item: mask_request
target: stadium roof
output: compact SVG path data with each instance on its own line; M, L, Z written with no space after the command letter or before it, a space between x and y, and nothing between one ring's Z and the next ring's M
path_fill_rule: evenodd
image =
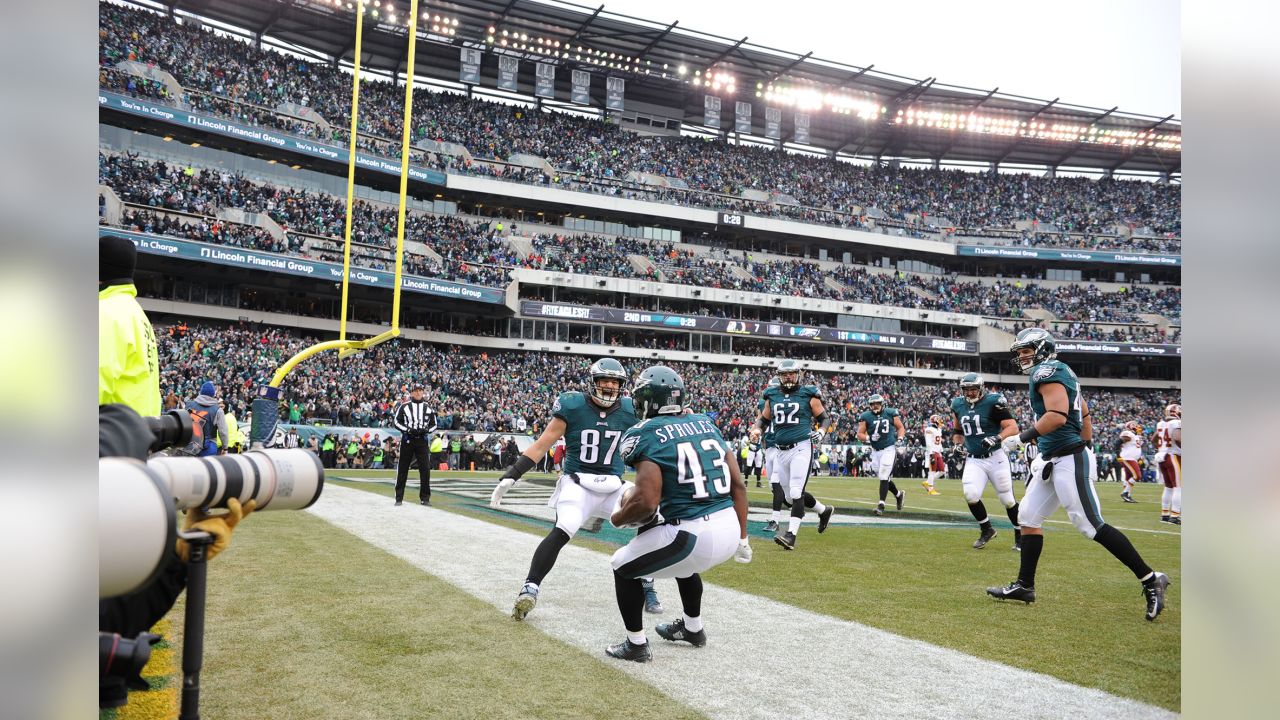
M724 122L732 129L734 101L752 102L753 135L762 136L766 104L783 108L782 141L793 140L795 105L808 101L819 107L810 111L810 146L862 157L1097 168L1176 174L1180 172L1181 120L1069 104L941 83L935 78L916 79L763 46L746 38L732 39L607 11L604 4L589 7L558 0L456 0L422 4L431 17L420 21L415 63L418 76L457 83L462 46L484 50L481 86L496 86L498 53L626 79L626 102L668 109L669 114L687 125L702 126L704 93L722 96ZM355 16L348 0L163 0L164 4L330 57L351 58L354 44ZM407 55L406 28L407 0L382 1L378 23L367 16L362 47L366 66L389 72L402 71ZM431 32L434 16L457 20L453 35ZM531 95L533 74L526 63L520 75L520 93ZM592 107L604 107L604 82L592 82ZM557 97L568 97L569 72L557 72ZM712 70L722 85L712 91L699 83ZM385 22L391 4L400 15L397 26ZM504 30L512 40L502 48Z

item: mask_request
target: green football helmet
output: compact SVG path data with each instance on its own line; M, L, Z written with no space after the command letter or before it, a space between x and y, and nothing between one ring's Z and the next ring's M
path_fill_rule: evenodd
M780 364L777 374L781 388L787 392L794 391L800 384L802 375L802 371L799 361L792 359L786 359Z
M873 394L867 401L869 407L874 412L878 412L880 411L874 407L878 404L882 409L886 400L879 394Z
M628 381L628 376L624 368L618 360L611 358L602 358L591 365L589 372L591 380L591 384L589 394L593 401L602 407L607 408L615 404L621 396L623 386ZM617 381L617 387L602 386L601 380L611 380Z
M1056 344L1052 335L1046 330L1036 327L1032 327L1021 330L1009 348L1014 356L1011 360L1021 373L1029 374L1035 366L1043 362L1056 358ZM1020 353L1024 349L1031 349L1031 353Z
M964 375L961 379L959 384L963 396L968 403L973 404L979 401L985 394L985 387L983 377L977 373L970 372Z
M687 398L685 385L678 373L666 366L659 365L648 368L642 372L636 382L631 394L636 410L637 417L644 419L670 414L678 415L683 413Z

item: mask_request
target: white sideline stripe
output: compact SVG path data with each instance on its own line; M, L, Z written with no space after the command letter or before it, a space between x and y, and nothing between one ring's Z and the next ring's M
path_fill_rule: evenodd
M538 606L524 622L649 684L665 694L711 718L748 719L855 717L900 718L965 718L993 716L1024 718L1173 718L1166 710L851 622L707 583L702 604L709 644L702 648L665 642L652 631L653 616L645 616L655 660L645 665L606 658L603 648L625 637L614 599L613 583L607 555L570 544L561 551L555 568L545 580ZM386 496L331 485L309 512L488 603L500 612L493 621L505 623L540 537L418 504L395 508ZM676 618L679 600L674 581L658 581L668 620ZM756 553L777 550L771 544L755 543ZM818 542L816 532L803 533L801 541ZM975 587L974 602L989 602ZM1142 622L1138 606L1133 607L1134 623Z

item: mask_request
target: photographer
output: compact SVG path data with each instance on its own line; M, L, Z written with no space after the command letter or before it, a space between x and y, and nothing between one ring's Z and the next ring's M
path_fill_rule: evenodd
M394 425L402 433L402 437L395 489L395 506L402 506L410 464L413 459L417 459L420 479L420 505L430 505L430 470L432 459L427 436L437 429L436 415L424 400L424 387L419 381L412 386L410 399L396 408L394 415Z
M180 537L162 560L154 579L130 594L99 599L99 633L114 633L125 639L137 638L151 628L168 613L188 584L187 565L190 559L190 546ZM151 449L159 449L156 434L142 417L124 404L99 406L99 458L122 457L145 461ZM188 532L207 532L213 540L205 549L205 559L210 560L228 547L232 533L238 524L256 508L256 501L251 499L242 505L235 497L227 500L225 514L214 515L195 507L187 511L183 527ZM100 678L100 707L118 707L126 703L128 689L146 689L147 685L141 678L111 674ZM146 642L145 636L138 641Z
M216 395L218 390L212 381L204 381L200 387L199 394L195 399L186 401L185 406L192 416L194 422L199 422L203 425L202 432L198 434L203 438L203 447L196 453L200 456L217 455L229 449L230 441L227 419L222 407L222 402Z

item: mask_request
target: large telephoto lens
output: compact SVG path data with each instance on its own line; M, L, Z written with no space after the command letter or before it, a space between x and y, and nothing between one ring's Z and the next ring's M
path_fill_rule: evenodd
M159 416L143 418L154 436L154 440L150 448L152 452L171 447L184 445L190 441L193 433L193 425L189 412L178 410L171 410Z
M251 451L246 453L203 457L153 457L146 464L165 481L179 509L195 508L226 508L228 499L237 498L242 504L256 499L256 511L301 509L308 507L318 499L323 488L324 472L318 457L304 449L273 449Z
M159 475L138 459L112 457L99 459L99 529L98 533L100 597L112 597L133 592L148 585L172 555L177 535L176 516L170 491Z

